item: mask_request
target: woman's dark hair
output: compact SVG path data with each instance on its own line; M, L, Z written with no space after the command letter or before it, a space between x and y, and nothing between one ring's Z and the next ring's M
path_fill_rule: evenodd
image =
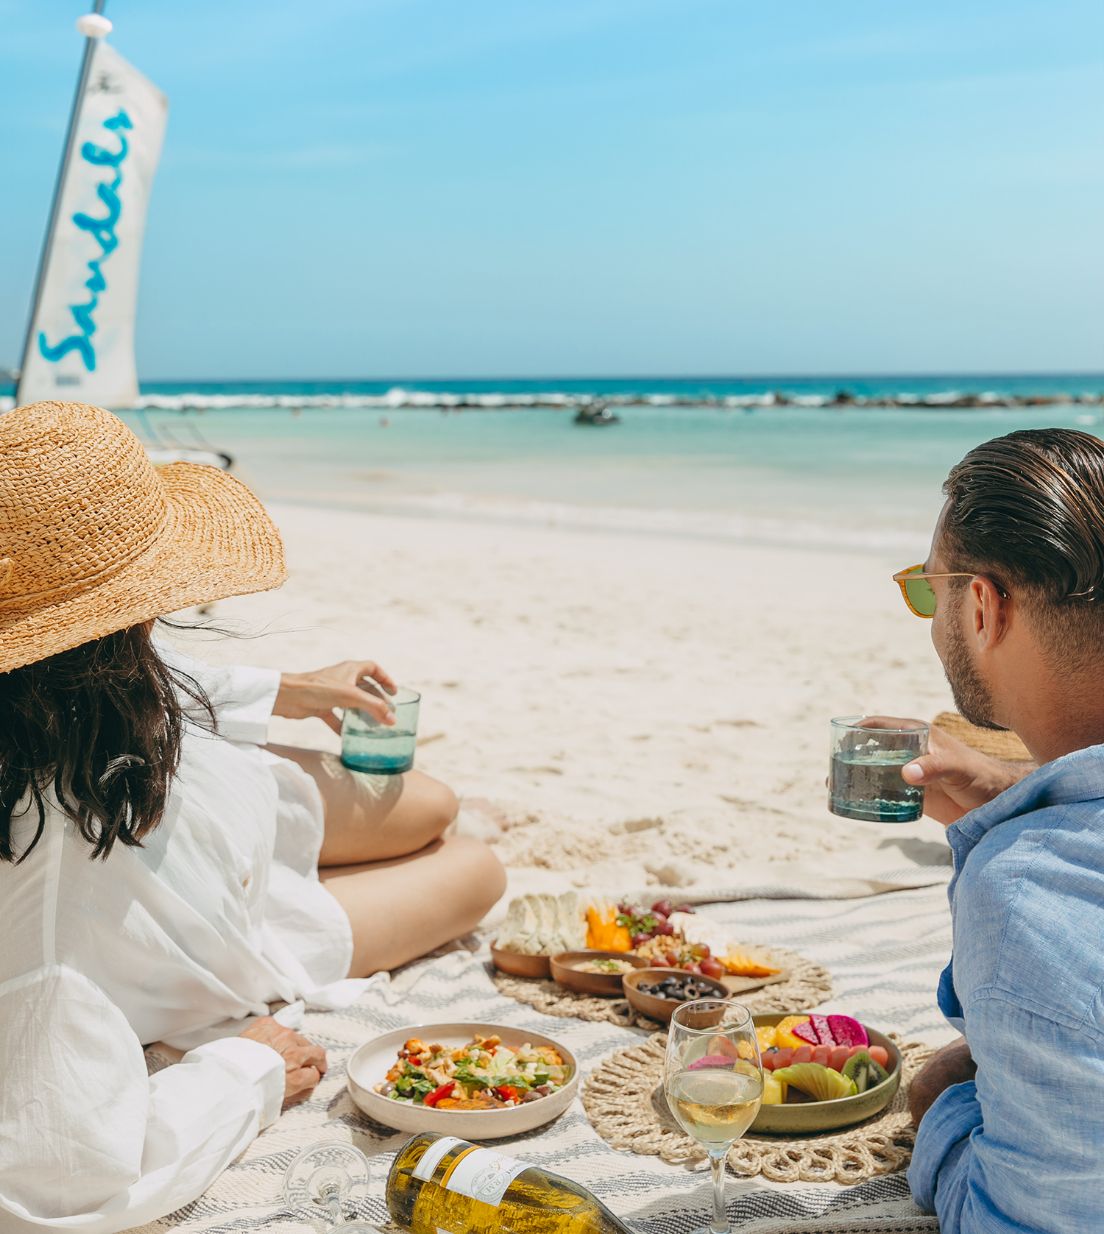
M1084 432L1059 428L1017 431L978 446L953 468L943 488L948 500L940 545L947 569L986 574L1006 590L1020 597L1051 647L1076 655L1104 655L1104 441Z
M42 836L46 818L45 795L51 787L57 803L91 847L91 856L106 858L116 843L135 847L162 819L171 782L179 763L185 718L194 712L183 700L190 699L201 717L214 728L216 719L209 699L198 682L167 667L152 643L152 623L120 631L41 661L0 675L0 861L22 862ZM37 812L37 831L20 854L13 844L13 813L29 793L29 806Z

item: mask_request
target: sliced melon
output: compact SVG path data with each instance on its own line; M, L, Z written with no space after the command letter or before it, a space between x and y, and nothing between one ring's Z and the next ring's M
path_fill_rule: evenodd
M796 1088L818 1101L827 1101L856 1095L857 1089L853 1080L820 1064L812 1063L796 1063L771 1073L774 1079Z

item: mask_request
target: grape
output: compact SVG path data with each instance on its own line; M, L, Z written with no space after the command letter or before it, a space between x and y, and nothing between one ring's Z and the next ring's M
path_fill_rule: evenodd
M725 970L724 965L718 960L714 958L707 958L702 961L700 966L702 974L715 979L719 979L724 976Z
M641 946L650 940L652 936L649 934L636 934L632 936L632 944L634 948Z
M677 967L679 958L677 953L668 951L665 955L665 959L667 967Z
M692 913L696 912L692 906L685 904L681 904L673 909L674 912Z
M692 946L692 951L695 957L699 959L707 959L711 954L711 949L706 943L697 943Z
M655 929L654 934L662 936L672 936L675 932L674 928L667 920L658 923Z
M652 912L664 918L669 917L673 911L672 902L668 899L663 899L654 903L652 907Z
M698 975L702 975L702 970L700 965L696 963L689 963L682 966L684 971Z

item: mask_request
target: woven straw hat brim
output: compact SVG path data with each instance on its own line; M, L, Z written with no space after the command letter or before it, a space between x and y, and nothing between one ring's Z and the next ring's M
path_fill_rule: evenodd
M201 603L276 588L287 578L280 533L261 503L243 483L214 467L177 462L157 469L166 497L167 517L160 535L148 548L105 579L68 597L19 607L0 604L0 674L33 663L120 630Z

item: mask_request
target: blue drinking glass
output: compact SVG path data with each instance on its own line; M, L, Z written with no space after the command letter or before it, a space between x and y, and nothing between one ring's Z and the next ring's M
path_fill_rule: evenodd
M904 823L920 819L923 813L924 789L904 781L901 773L903 766L928 752L929 725L921 721L887 719L852 716L832 719L828 809L845 818L890 823Z
M373 774L401 774L413 768L420 699L420 693L400 687L393 696L386 696L395 714L395 725L383 725L368 712L350 709L343 713L341 762L350 769Z

